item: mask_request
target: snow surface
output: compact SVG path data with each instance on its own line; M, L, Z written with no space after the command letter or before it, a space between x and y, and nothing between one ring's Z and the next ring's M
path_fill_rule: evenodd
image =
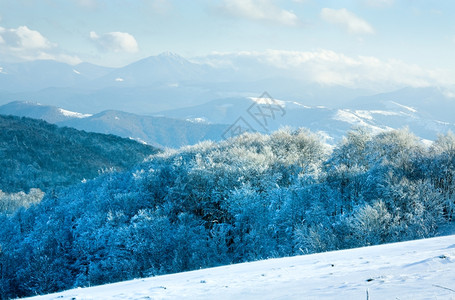
M413 113L416 113L417 111L417 110L411 107L403 105L399 103L392 101L389 102L395 105L403 108Z
M63 115L67 117L76 118L86 118L92 116L91 114L84 114L76 112L69 111L61 108L59 108L59 112Z
M140 138L136 137L129 137L130 140L133 140L140 143L144 145L147 145L147 142L146 142Z
M371 115L376 115L376 114L380 115L389 116L399 116L401 115L397 112L392 111L374 110L355 110L354 113L361 118L369 120L374 120L374 117Z
M274 99L263 97L249 97L249 99L257 103L258 104L263 104L278 105L284 108L285 107L287 102L289 103L291 101L286 101Z
M64 292L31 298L32 299L367 299L367 291L370 299L455 299L455 235L442 237L354 249L254 262L141 279L95 287L69 290Z
M185 120L193 123L209 123L206 120L206 118L201 118L197 117L199 118L188 118Z

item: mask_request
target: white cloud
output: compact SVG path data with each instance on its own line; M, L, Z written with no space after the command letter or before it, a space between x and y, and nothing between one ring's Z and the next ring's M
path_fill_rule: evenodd
M339 85L352 88L365 88L377 90L389 90L406 86L418 87L437 86L448 86L455 83L452 76L441 70L429 70L413 64L408 64L398 60L381 60L375 57L367 56L349 56L329 50L307 51L266 50L262 52L246 51L235 53L216 53L199 59L199 62L207 62L214 66L225 67L235 67L241 74L244 67L248 68L253 65L255 69L259 70L255 75L265 74L275 76L284 76L326 85Z
M350 33L353 34L373 34L374 30L371 25L367 22L346 9L338 9L323 8L321 12L321 18L325 21L332 24L340 25Z
M95 43L100 50L104 51L121 52L125 52L134 53L138 51L138 45L136 39L131 34L122 32L112 32L99 35L93 31L89 33L91 40Z
M74 56L68 55L63 53L57 48L57 44L51 42L38 31L30 29L26 26L20 26L17 28L8 28L0 27L0 55L6 60L33 60L42 59L55 60L72 64L76 64L81 62L79 58Z
M50 42L42 35L37 31L29 29L27 26L21 26L17 28L7 29L0 26L0 44L11 49L19 50L40 49L48 49L53 47L57 45Z
M273 4L271 0L225 0L221 8L224 12L232 16L257 21L265 21L277 23L288 26L296 26L299 22L298 17L291 11L280 8L274 4Z

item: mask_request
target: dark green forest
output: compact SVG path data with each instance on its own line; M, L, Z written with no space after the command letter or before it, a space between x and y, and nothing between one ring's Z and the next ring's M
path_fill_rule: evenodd
M130 169L151 154L157 153L157 149L137 142L112 135L89 133L66 127L59 127L40 120L0 115L0 190L10 193L23 191L27 192L32 188L38 188L44 191L62 186L67 186L79 182L84 179L92 179L98 176L100 172L113 170L122 171Z
M204 142L194 146L156 154L140 165L128 171L106 173L93 180L46 194L43 201L12 213L0 215L0 293L5 298L47 293L75 287L83 287L136 278L269 258L289 256L429 237L439 234L441 228L452 222L455 206L455 136L450 133L441 137L429 146L421 143L418 138L406 129L387 132L376 135L360 128L349 132L343 141L333 148L324 144L319 137L305 130L281 130L268 135L250 133L218 143Z

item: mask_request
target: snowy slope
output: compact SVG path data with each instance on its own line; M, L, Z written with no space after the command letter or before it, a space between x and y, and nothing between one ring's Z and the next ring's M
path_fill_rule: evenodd
M367 291L371 299L455 299L455 235L422 240L302 256L254 262L136 280L89 288L71 290L51 295L35 297L30 299L367 299Z
M56 124L60 126L67 126L86 131L117 135L123 137L135 139L157 147L165 147L178 148L187 145L193 145L205 140L210 140L217 141L221 140L223 132L227 129L227 125L211 124L200 123L162 117L157 117L138 115L119 111L109 110L94 115L84 119L80 119L73 118Z
M40 103L25 101L16 101L0 106L0 114L9 115L13 115L45 120L50 123L55 123L69 120L74 118L79 119L86 118L91 116L91 114L84 114L67 110L62 108L39 104Z
M267 107L267 103L262 103L263 99L239 97L237 98L217 99L204 104L182 109L178 109L161 112L160 115L168 117L186 119L200 119L210 123L234 124L240 117L251 126L253 130L266 133L276 130L283 126L290 126L294 128L305 127L314 132L320 132L325 136L329 136L328 143L336 143L345 135L347 131L356 126L368 127L373 133L394 129L399 129L407 126L415 135L428 140L435 140L439 134L443 134L450 130L455 132L455 119L442 121L435 115L429 113L426 109L416 105L412 107L390 100L357 104L353 102L345 107L332 108L321 106L311 106L294 101L274 99L273 112ZM262 117L256 119L250 114L259 112L271 116L267 120L267 128L256 121L264 121ZM275 109L278 105L282 107L282 111Z
M65 126L87 131L108 134L112 134L142 142L159 147L167 147L176 148L187 145L192 145L205 140L209 140L218 141L222 139L222 135L229 125L211 124L200 122L159 117L146 116L111 110L98 113L94 115L75 112L53 106L39 104L32 102L26 102L16 101L0 106L0 114L21 116L44 120L59 126Z

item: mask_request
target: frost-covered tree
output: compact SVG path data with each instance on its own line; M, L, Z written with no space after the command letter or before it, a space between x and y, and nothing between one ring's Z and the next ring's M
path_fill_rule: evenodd
M424 146L407 130L392 131L374 135L363 129L354 129L332 152L317 137L305 130L284 129L269 135L247 134L217 143L209 142L153 155L145 162L130 171L102 173L98 178L67 188L59 188L47 193L41 201L22 201L40 193L19 194L20 208L4 207L0 215L0 293L10 298L50 292L63 289L253 260L370 245L435 235L442 224L452 220L454 209L455 138L450 134L441 137L429 148ZM0 199L6 198L11 200L11 194L2 193Z

